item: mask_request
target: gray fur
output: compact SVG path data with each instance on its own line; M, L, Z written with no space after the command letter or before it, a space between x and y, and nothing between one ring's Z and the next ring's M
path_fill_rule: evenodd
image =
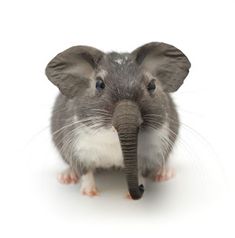
M74 169L84 173L88 170L96 170L92 166L88 167L80 163L74 163L77 158L71 159L74 155L72 149L66 139L78 125L76 124L69 126L74 120L75 114L79 120L91 119L83 123L89 126L97 124L93 117L99 116L103 118L102 123L96 126L99 127L111 128L113 121L113 116L116 106L120 101L127 100L135 102L137 104L143 119L140 130L158 130L164 122L168 122L170 132L169 137L173 146L177 137L179 126L179 121L176 109L169 92L175 91L180 87L188 73L190 64L186 56L180 51L174 47L163 43L158 43L154 42L143 46L130 53L121 53L112 52L106 54L100 51L90 47L81 46L73 47L57 55L47 66L46 73L49 79L60 89L61 93L56 100L52 115L51 124L51 131L53 135L53 140L65 161L69 163ZM142 158L139 162L139 169L144 176L151 176L156 173L159 166L159 161L148 158L146 150L146 158ZM103 77L106 86L103 92L97 91L95 87L96 78L101 71L106 72ZM157 87L154 93L149 93L146 88L148 84L151 80L155 80ZM173 147L169 146L164 152L162 160L166 160ZM102 109L104 113L94 109ZM72 136L69 140L73 140Z

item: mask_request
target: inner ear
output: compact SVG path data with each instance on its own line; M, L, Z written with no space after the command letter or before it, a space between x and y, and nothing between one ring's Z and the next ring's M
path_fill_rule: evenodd
M103 56L104 53L92 47L84 46L76 46L68 49L59 54L51 60L48 64L46 68L46 74L50 81L54 84L60 89L61 93L70 98L82 93L89 87L90 81L89 79L94 75L95 70L98 66L99 62Z
M182 84L187 75L188 75L189 69L191 65L187 57L180 50L173 46L168 44L156 42L152 42L144 45L136 49L132 53L136 61L143 69L159 79L163 85L163 89L167 92L173 92L177 90Z

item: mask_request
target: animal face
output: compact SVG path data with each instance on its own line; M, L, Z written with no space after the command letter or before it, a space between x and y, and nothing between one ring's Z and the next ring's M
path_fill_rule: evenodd
M161 123L166 115L166 108L168 97L168 93L176 91L182 84L189 71L190 63L185 55L179 49L167 44L153 42L140 47L131 53L125 53L121 54L114 52L106 54L94 48L85 46L79 46L73 47L57 55L47 66L46 73L48 77L60 90L66 97L71 98L75 101L76 109L80 119L84 119L90 117L106 116L102 123L105 125L111 125L112 117L115 106L119 101L126 100L134 101L139 107L144 122L150 126L154 120Z

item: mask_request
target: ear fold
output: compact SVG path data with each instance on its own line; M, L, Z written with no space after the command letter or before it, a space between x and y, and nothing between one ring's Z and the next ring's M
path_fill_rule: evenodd
M132 52L135 58L137 63L142 66L144 70L150 72L154 76L158 78L161 82L165 91L168 92L173 92L177 90L182 84L187 75L188 75L189 69L191 65L187 57L178 49L173 46L163 43L153 42L142 46L138 48Z
M94 48L86 46L76 46L68 49L59 54L49 62L46 68L46 74L49 80L58 87L63 94L68 97L71 98L77 95L88 87L90 82L89 79L94 73L94 71L98 64L104 53Z

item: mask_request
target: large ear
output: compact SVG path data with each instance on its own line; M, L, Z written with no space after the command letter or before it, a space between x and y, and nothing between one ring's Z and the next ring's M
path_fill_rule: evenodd
M132 52L138 64L142 66L144 70L150 73L161 81L163 87L166 92L173 92L177 90L182 84L187 75L188 75L189 69L191 65L187 57L178 49L173 46L163 43L153 42L144 45L138 48Z
M98 64L104 53L94 48L86 46L75 46L66 50L59 54L51 60L48 64L46 68L46 74L49 80L58 87L63 94L68 97L71 98L77 95L84 90L89 87L90 82L89 78L94 74L94 71Z

